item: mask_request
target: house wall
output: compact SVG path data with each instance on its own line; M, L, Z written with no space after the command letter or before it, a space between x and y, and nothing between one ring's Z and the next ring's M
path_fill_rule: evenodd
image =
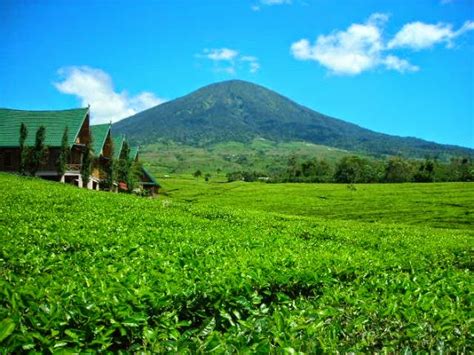
M90 132L89 115L84 121L84 122L76 139L75 143L78 144L82 144L86 145L91 143L90 138L91 137Z
M113 145L111 137L110 130L109 131L103 149L102 155L103 157L111 159L112 157L112 145Z
M0 148L0 171L17 171L19 170L20 160L20 152L19 148Z

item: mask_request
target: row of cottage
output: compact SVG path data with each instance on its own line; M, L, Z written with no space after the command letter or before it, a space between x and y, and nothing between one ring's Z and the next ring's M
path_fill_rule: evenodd
M90 125L90 115L89 108L76 109L55 111L32 111L5 109L0 109L0 171L19 171L21 158L20 147L20 128L23 123L26 127L29 133L24 144L32 147L35 143L35 133L41 126L45 127L46 134L44 143L48 148L47 159L35 175L50 180L54 180L98 190L102 188L105 181L104 168L124 155L125 136L112 137L111 124ZM144 168L140 166L139 179L140 188L147 191L152 195L158 192L160 186L150 173ZM92 166L91 175L87 184L83 184L81 173L81 168L86 148L91 147L95 162ZM58 159L63 142L63 137L66 127L68 132L69 160L66 164L64 174L58 173L56 168ZM139 147L130 147L128 157L130 161L138 162L139 156ZM120 188L124 189L128 188L124 182L116 181L114 185L116 189Z

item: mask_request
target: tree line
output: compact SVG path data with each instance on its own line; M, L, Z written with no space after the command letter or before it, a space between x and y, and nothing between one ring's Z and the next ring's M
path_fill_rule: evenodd
M288 182L331 183L392 183L415 182L438 182L461 181L474 181L474 163L472 157L454 157L448 162L443 162L436 159L428 158L421 160L413 160L400 157L391 157L385 160L371 159L354 155L343 157L333 165L326 160L317 158L301 161L295 156L291 156L288 160L286 168L272 174L254 171L240 171L228 173L227 178L229 182L238 180L247 181Z

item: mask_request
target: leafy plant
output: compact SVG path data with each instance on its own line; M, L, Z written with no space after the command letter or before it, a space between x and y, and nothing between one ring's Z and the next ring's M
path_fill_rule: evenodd
M142 199L124 194L107 194L78 189L72 186L0 173L0 186L4 187L0 196L0 352L157 352L193 353L208 352L276 353L281 352L330 353L471 352L472 274L473 216L464 212L473 209L474 190L470 183L381 185L361 185L351 192L343 185L233 183L229 184L206 183L195 179L169 181L171 191L165 199Z
M30 151L28 162L29 164L29 171L32 176L35 176L37 172L42 166L46 161L48 154L48 148L44 144L46 132L46 128L44 126L40 126L37 130L35 140L35 144Z
M29 161L30 151L28 147L25 143L28 135L28 131L26 126L22 121L20 128L19 146L20 150L20 157L19 172L21 175L25 175L29 164Z
M57 162L56 163L57 171L60 176L64 175L64 174L66 170L66 166L69 162L70 158L70 150L68 140L68 127L65 127L62 138L60 150Z

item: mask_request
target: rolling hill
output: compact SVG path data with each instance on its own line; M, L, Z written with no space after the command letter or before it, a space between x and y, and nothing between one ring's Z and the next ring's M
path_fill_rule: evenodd
M116 133L125 133L133 143L148 144L166 141L172 141L184 144L203 147L222 142L250 142L257 137L277 142L303 141L373 155L401 155L409 157L423 157L428 155L443 158L455 155L474 155L474 150L457 146L443 145L411 137L399 137L375 132L345 121L327 116L300 105L277 93L256 84L238 80L232 80L209 85L183 97L146 110L114 124L113 129Z

